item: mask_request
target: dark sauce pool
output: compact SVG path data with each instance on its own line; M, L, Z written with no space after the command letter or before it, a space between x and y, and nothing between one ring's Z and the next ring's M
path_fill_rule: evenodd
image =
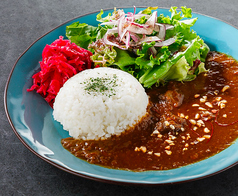
M153 170L164 170L173 169L200 161L216 154L228 147L235 141L238 136L238 123L235 122L238 120L237 100L238 94L238 63L233 59L224 54L214 52L210 52L207 57L206 66L209 70L206 74L201 74L194 80L190 82L171 82L164 86L157 87L147 90L147 93L150 97L150 104L148 107L148 113L137 126L123 133L119 136L113 136L109 139L96 141L92 140L81 140L70 138L62 139L62 146L76 156L89 162L95 164L110 168L138 171Z

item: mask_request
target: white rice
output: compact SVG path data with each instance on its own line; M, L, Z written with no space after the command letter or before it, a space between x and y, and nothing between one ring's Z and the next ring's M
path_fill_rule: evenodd
M54 119L60 122L65 130L69 131L69 135L77 139L104 139L109 137L114 134L118 135L130 127L134 126L146 113L146 109L148 104L148 97L142 85L130 74L117 69L109 68L103 67L105 68L96 68L83 71L74 76L67 81L60 90L55 100L53 114ZM89 86L95 82L91 82L92 78L101 78L99 81L103 79L105 86L109 86L109 90L104 90L100 93L99 90L93 91Z

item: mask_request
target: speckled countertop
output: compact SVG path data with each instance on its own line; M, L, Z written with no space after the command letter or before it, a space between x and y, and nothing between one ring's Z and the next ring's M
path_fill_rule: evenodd
M4 89L9 74L16 60L32 42L53 28L68 20L77 16L98 10L107 8L131 6L160 6L158 7L184 6L191 7L194 13L195 12L218 18L235 26L238 27L238 1L236 0L179 0L163 0L159 1L153 0L148 1L142 0L122 0L118 1L104 0L92 1L94 0L34 0L0 0L0 65L1 69L0 76L1 99L0 113L0 195L6 196L11 195L68 195L88 195L92 196L111 195L115 196L126 195L132 195L141 196L148 195L175 196L186 195L196 196L200 195L219 196L233 196L238 195L238 165L211 177L187 183L154 187L134 186L124 186L104 183L90 180L67 173L45 162L33 154L21 143L12 130L8 122L4 109Z

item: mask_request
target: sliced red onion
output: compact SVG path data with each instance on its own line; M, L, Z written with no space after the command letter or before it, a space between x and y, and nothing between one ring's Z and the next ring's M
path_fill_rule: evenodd
M119 45L108 40L108 36L104 36L103 40L106 45L110 45L114 46L119 47Z
M111 29L108 29L106 34L108 35L109 34L113 34L118 32L118 28L116 27L115 27Z
M114 46L118 47L119 45L108 40L108 36L111 34L117 33L117 28L112 28L114 29L108 29L106 33L103 38L103 40L105 44Z
M160 28L159 32L157 36L162 40L165 40L166 33L166 29L165 25L161 25Z
M125 15L122 15L118 20L118 35L121 37L123 30L123 24L125 21Z
M157 53L157 51L154 46L149 48L153 56L155 56Z
M157 22L157 11L154 11L151 16L146 22L145 24L150 26L154 27L156 22Z
M174 29L174 26L169 24L165 24L166 30L170 30Z
M136 7L134 5L134 14L133 15L137 14L136 13Z
M102 25L117 25L117 21L110 21L108 22L104 22L100 24Z
M131 25L134 25L141 28L149 27L149 25L143 25L138 23L132 22L131 21Z
M174 26L170 24L162 23L155 23L155 25L162 26L163 24L166 28L166 30L174 28Z
M163 41L156 36L150 36L148 37L142 38L138 43L138 44L142 44L144 42L152 42L153 41L158 42L159 40L159 42Z
M157 47L168 46L174 43L175 41L175 39L174 38L170 38L164 41L155 43L155 45L153 46Z
M128 49L130 45L130 32L127 32L126 35L126 43L125 41L126 45L127 50Z
M121 9L117 10L117 13L115 19L118 20L121 16L125 16L124 10L119 10Z
M124 37L128 31L128 28L125 28L121 34L120 37L120 38L122 41Z
M117 47L123 50L127 50L128 48L127 49L125 45L120 45L116 43L112 42L108 40L108 36L104 36L103 40L106 45L116 46Z
M128 32L129 31L133 33L140 34L144 34L149 35L153 33L153 27L151 27L147 25L138 26L138 25L131 24L128 28Z
M136 42L137 42L141 39L140 38L137 34L133 33L130 33L132 39Z
M135 15L134 16L135 19L139 19L143 17L147 18L146 19L150 18L150 15L145 14L141 14L139 13Z
M161 47L167 45L169 45L175 42L175 39L173 38L163 41L165 39L166 31L166 30L174 28L173 25L157 23L157 11L153 11L152 15L142 14L142 11L135 15L136 11L136 7L134 7L134 13L130 12L129 11L126 15L123 10L118 10L118 11L114 16L115 20L114 20L107 22L101 23L101 25L114 25L114 29L108 29L108 30L103 39L105 43L106 44L110 45L115 46L124 50L129 48L131 46L129 45L137 46L143 43L144 42L150 42L154 41L156 42L155 47ZM108 36L111 34L116 34L114 33L118 33L119 36L121 41L125 43L125 46L123 43L122 45L117 42L110 41ZM140 19L141 17L145 17L148 19L145 24L140 24L135 22L134 23L135 19ZM147 35L151 35L152 34L154 30L158 32L157 36L145 36ZM152 53L152 54L156 54L156 50L154 47L150 49ZM142 38L139 37L138 34L142 34Z

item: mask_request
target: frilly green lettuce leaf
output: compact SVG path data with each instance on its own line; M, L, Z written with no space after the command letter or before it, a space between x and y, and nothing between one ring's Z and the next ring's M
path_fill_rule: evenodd
M188 74L189 69L191 68L187 62L185 56L182 56L169 70L163 77L162 79L161 77L161 80L168 81L170 80L183 81L185 80Z
M114 63L116 56L117 58L117 53L113 46L106 45L101 39L100 39L95 42L91 43L88 48L95 52L93 54L91 57L91 60L94 62L95 66L106 67L112 65Z
M149 70L143 75L141 77L139 80L145 87L149 87L156 83L158 83L162 80L164 80L164 78L169 71L172 66L177 63L179 59L180 59L184 56L189 66L191 67L193 66L193 62L197 59L200 59L200 49L203 45L205 47L203 40L202 40L197 36L195 39L190 42L188 42L186 46L187 48L185 51L181 52L179 52L174 55L169 59L160 65L156 66Z
M75 22L66 27L66 37L74 43L83 48L87 49L89 44L97 40L102 38L106 32L107 31L106 28L100 26L96 27L84 23Z
M126 50L119 49L115 46L110 46L99 44L97 49L97 42L103 42L103 38L108 28L113 28L107 25L95 27L86 24L74 23L66 28L66 36L73 42L84 48L87 48L93 52L93 56L91 58L96 66L108 66L117 67L134 75L145 87L149 87L161 81L173 80L182 81L187 81L195 79L198 74L206 71L204 64L209 48L199 36L191 28L196 22L198 18L192 18L192 12L191 8L183 7L178 11L177 7L170 7L171 16L165 16L161 13L157 18L157 22L173 25L173 28L167 30L166 33L165 40L172 38L176 41L169 46L155 47L155 42L143 43L138 47L140 48L136 51L133 47ZM102 22L106 22L116 20L122 15L125 14L123 10L118 10L114 9L113 13L109 13L107 16L103 17L104 13L102 9L97 16L97 21ZM148 7L141 12L150 16L157 7ZM142 25L147 22L148 17L142 17L134 21ZM154 31L150 36L156 36L158 32ZM115 37L119 36L115 32ZM195 62L200 62L200 64L194 63ZM137 36L142 37L142 34Z
M159 8L157 7L148 7L142 11L142 15L143 14L151 15L152 14L152 10L155 10Z
M128 70L128 66L136 64L135 63L135 57L133 57L125 50L123 50L116 48L115 49L117 53L117 55L115 59L113 64L118 66L121 69L125 71Z

